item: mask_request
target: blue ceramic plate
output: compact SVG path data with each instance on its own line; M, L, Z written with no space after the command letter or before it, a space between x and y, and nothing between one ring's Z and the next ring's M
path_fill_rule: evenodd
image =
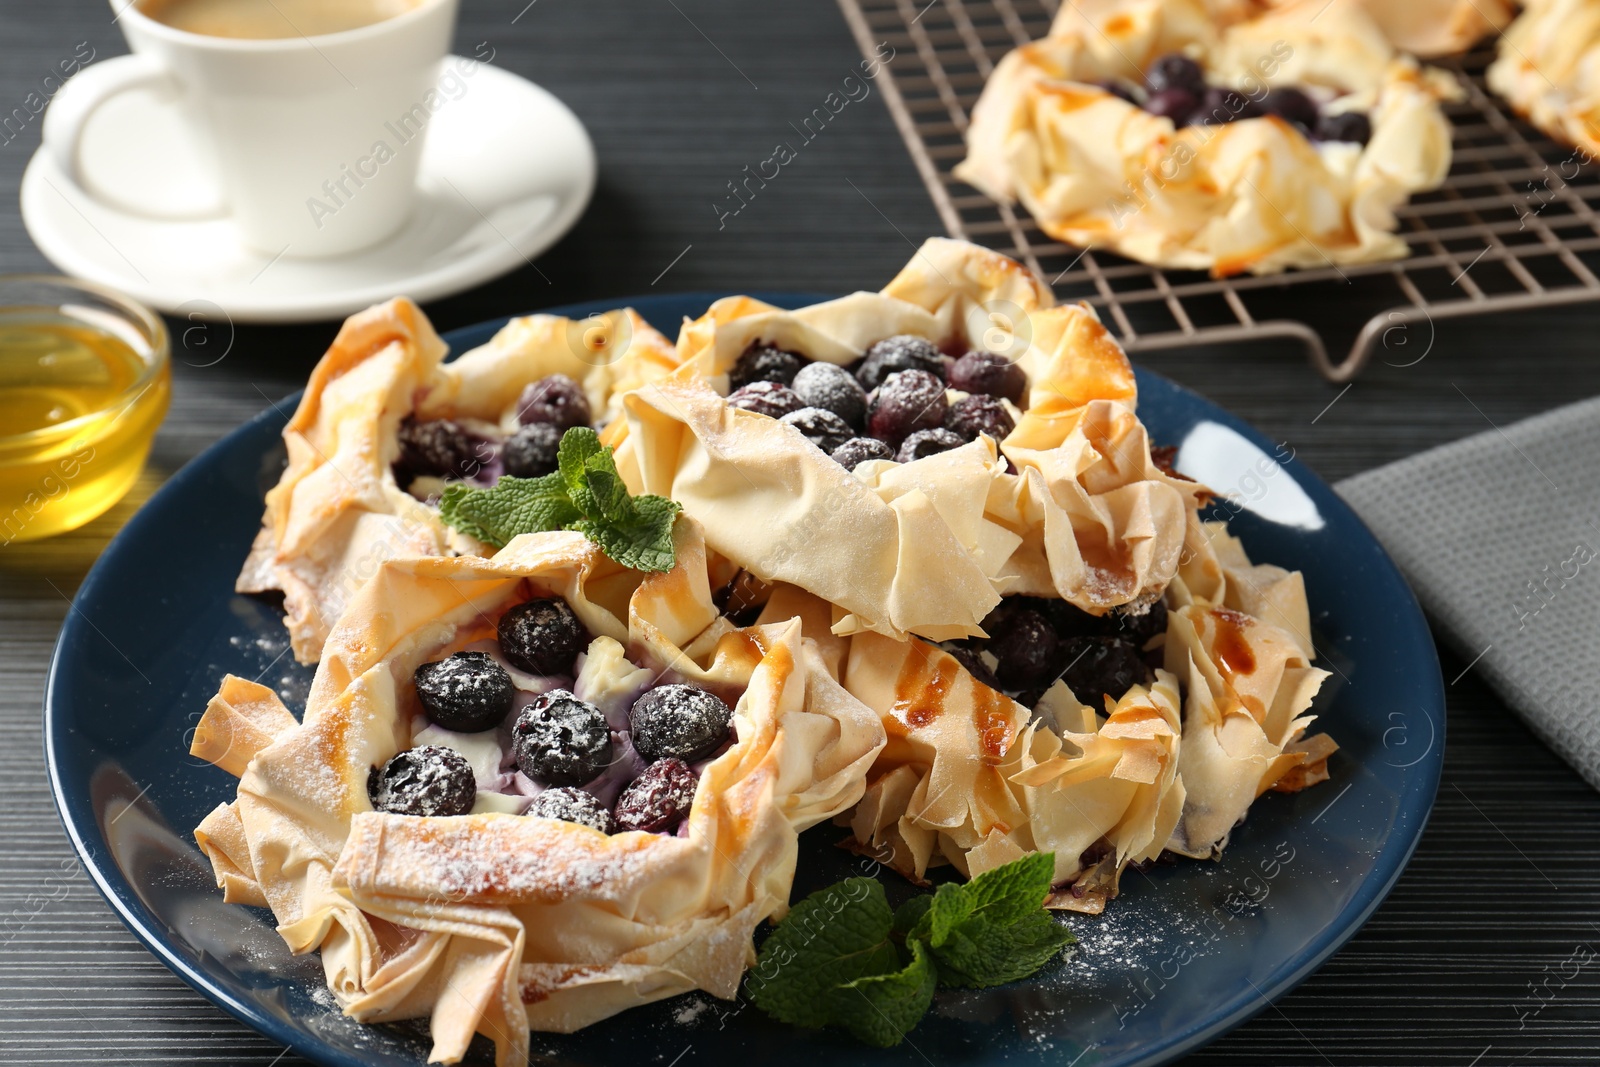
M1026 982L988 991L941 993L928 1017L897 1050L875 1051L836 1034L787 1028L742 1005L692 994L643 1008L569 1036L534 1034L536 1063L627 1066L690 1057L700 1063L972 1065L1035 1063L1082 1067L1163 1063L1237 1025L1305 977L1359 928L1390 889L1416 846L1435 794L1443 755L1444 695L1432 639L1410 590L1371 534L1326 484L1257 432L1203 399L1153 374L1140 373L1140 411L1157 442L1180 445L1179 467L1236 500L1225 508L1254 558L1304 572L1322 664L1334 672L1317 701L1323 724L1341 744L1328 783L1298 794L1267 794L1255 806L1220 863L1187 862L1124 875L1122 895L1103 918L1070 917L1081 942L1077 955ZM236 1018L326 1065L421 1065L429 1047L416 1030L359 1026L342 1018L324 987L316 959L290 957L267 912L224 905L190 831L210 809L234 796L234 778L187 755L191 730L225 671L272 683L298 712L311 676L291 660L276 606L232 593L235 576L257 529L264 490L277 479L283 454L279 435L292 398L238 429L184 468L127 524L82 585L55 651L44 712L51 784L67 831L102 892L134 933L175 972ZM805 834L796 896L855 872L850 856L832 846L841 831L824 825ZM682 315L699 313L712 297L700 294L637 299L632 306L670 333ZM456 352L483 342L501 324L493 322L447 336ZM790 307L814 300L804 294L766 294L765 299ZM576 316L619 302L562 309Z

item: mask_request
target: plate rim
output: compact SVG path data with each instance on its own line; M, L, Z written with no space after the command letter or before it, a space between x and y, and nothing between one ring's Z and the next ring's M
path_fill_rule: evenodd
M1161 1067L1238 1027L1297 987L1356 934L1388 896L1412 858L1428 824L1442 777L1447 727L1445 693L1437 645L1414 591L1376 535L1331 484L1293 457L1299 474L1324 491L1378 548L1375 558L1390 586L1403 594L1412 620L1426 635L1434 656L1420 667L1418 682L1428 684L1427 712L1435 714L1437 743L1417 766L1424 774L1400 796L1396 822L1412 827L1401 848L1390 834L1380 849L1372 871L1346 905L1306 948L1280 962L1270 983L1233 995L1199 1019L1147 1049L1100 1062L1100 1067ZM100 865L100 850L91 851L70 811L56 752L57 685L68 635L81 627L79 602L112 567L117 543L156 514L152 505L207 469L211 458L266 421L284 417L283 405L297 404L303 389L275 401L219 438L174 472L109 542L75 593L51 656L44 693L43 738L49 785L58 816L84 868L117 917L149 951L194 990L244 1024L311 1061L341 1067L368 1067L372 1061L348 1057L341 1049L311 1040L235 997L179 958L137 913L131 887L118 891ZM646 309L679 304L703 306L737 291L696 290L567 303L523 314L554 314L577 318L621 307L631 307L659 330ZM1192 389L1153 370L1134 365L1138 379L1160 381L1259 447L1271 447L1267 438L1251 424ZM485 340L517 314L455 328L441 334L452 359ZM842 295L803 291L769 290L738 293L782 307L799 307Z

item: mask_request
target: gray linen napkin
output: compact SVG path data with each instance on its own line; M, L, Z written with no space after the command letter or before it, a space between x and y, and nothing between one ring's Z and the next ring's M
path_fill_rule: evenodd
M1417 596L1445 637L1556 752L1600 790L1600 401L1600 396L1443 446L1340 482L1336 487L1375 532L1410 581Z

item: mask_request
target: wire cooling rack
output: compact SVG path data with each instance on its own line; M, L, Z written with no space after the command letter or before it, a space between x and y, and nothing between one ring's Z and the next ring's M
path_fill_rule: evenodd
M861 50L870 57L882 41L895 48L895 57L875 79L949 234L983 244L1020 259L1051 283L1059 299L1090 302L1130 351L1207 343L1286 338L1302 342L1316 370L1333 382L1349 381L1381 350L1391 364L1404 365L1426 353L1412 328L1435 320L1600 300L1600 283L1583 256L1600 250L1600 182L1584 155L1520 123L1484 85L1483 72L1493 58L1492 43L1435 64L1453 72L1467 91L1465 100L1445 107L1454 129L1452 170L1441 190L1419 195L1396 212L1410 253L1400 260L1218 280L1199 272L1165 270L1060 243L1043 233L1026 211L993 202L949 173L965 154L964 137L972 107L996 62L1015 46L1046 35L1058 0L838 0ZM1305 323L1280 315L1286 305L1350 300L1356 333L1343 360L1329 359L1347 338L1325 338ZM1360 324L1371 307L1384 308Z

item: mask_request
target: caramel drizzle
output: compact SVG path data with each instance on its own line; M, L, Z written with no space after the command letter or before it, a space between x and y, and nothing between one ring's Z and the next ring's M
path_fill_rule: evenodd
M1249 621L1248 617L1229 609L1219 608L1210 611L1216 625L1216 637L1214 645L1217 661L1225 676L1250 675L1256 668L1255 656L1244 634L1244 624Z
M1009 712L1010 701L1001 693L974 680L973 687L974 712L972 717L985 763L992 764L998 763L1005 756L1014 740L1013 726Z
M908 729L921 729L930 725L944 712L956 680L963 670L955 658L923 642L915 641L910 646L897 678L889 723L903 723ZM973 724L984 763L992 765L999 763L1007 753L1015 737L1008 697L972 679ZM890 725L891 733L902 735Z
M1227 608L1217 608L1210 611L1216 626L1216 635L1214 643L1215 660L1226 684L1237 697L1241 706L1259 722L1263 720L1265 709L1260 699L1246 694L1239 694L1235 678L1252 674L1257 666L1257 661L1244 632L1244 626L1252 620L1247 616Z
M900 669L895 686L895 700L891 713L912 728L923 728L930 724L942 713L952 685L959 671L959 663L920 641L913 641Z

